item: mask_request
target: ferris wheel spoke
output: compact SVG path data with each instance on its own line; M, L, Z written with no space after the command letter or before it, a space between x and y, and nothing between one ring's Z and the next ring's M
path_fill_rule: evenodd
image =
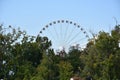
M80 28L80 32L76 33L68 42L69 43L76 39L80 34L82 31L82 35L83 33L84 35L87 39L88 35L86 34L86 30L85 32L82 27L81 29L79 25L78 24L78 28ZM85 36L85 35L86 35L87 36Z
M67 36L67 35L69 24L67 24L66 27L64 37L64 43L66 38ZM66 19L66 23L68 23L68 21Z
M54 24L54 28L55 34L57 38L58 40L59 38L59 36L55 26Z
M76 39L77 35L78 37L81 32L79 32L71 38L67 43L67 44L71 42L75 39Z
M76 28L77 27L73 27L70 32L70 33L67 37L67 39L65 39L65 43L70 40ZM67 40L67 41L66 42L66 40Z
M60 40L61 43L59 44L62 44L63 35L62 30L62 23L60 23L60 38L61 42Z
M86 39L86 37L84 37L78 40L72 41L74 42L69 42L68 45L75 44L76 43L77 44L81 44L80 41L82 41Z
M64 42L63 40L64 44L66 44L66 40L68 40L68 36L70 35L70 29L71 31L70 27L71 27L68 20L66 21L67 25L66 27L67 27L65 31L65 33Z
M53 34L54 33L50 31L52 30L47 29L48 33L49 34L46 34L51 36L51 40L53 38L55 40L56 40ZM47 37L48 37L48 36L47 35Z
M75 28L78 28L76 30L79 28L80 28L79 24L77 27L75 27L73 31L71 32L69 37L66 42L67 43L68 43L76 38L77 35L78 37L81 32L80 30L79 32L74 30L76 29ZM74 31L76 32L75 34Z

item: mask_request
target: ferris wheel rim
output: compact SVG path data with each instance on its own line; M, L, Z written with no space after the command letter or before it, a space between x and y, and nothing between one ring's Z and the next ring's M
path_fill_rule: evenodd
M70 20L65 20L61 19L63 20L56 20L51 22L46 25L40 30L39 35L40 35L47 29L51 26L58 24L62 24L61 23L63 24L64 23L75 26L76 28L80 29L80 31L85 35L85 39L86 37L89 41L90 38L87 32L88 31L84 31L86 30L77 23Z
M60 22L65 23L65 22L68 23L73 24L73 22L75 27L76 25L79 29L81 27L81 31L83 31L84 30L84 34L85 33L87 38L90 39L90 38L87 33L82 27L78 24L70 20L65 20L61 19L63 20L56 20L51 22L44 27L40 30L39 35L41 33L47 28L52 25L59 23L62 23Z

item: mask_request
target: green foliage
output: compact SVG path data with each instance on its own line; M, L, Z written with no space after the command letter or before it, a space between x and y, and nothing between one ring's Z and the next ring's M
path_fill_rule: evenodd
M19 66L18 67L16 72L14 76L13 76L15 80L30 80L30 78L31 78L34 71L34 67L29 63L28 62L24 62L24 64Z
M58 56L60 55L55 55L54 50L50 48L52 44L47 37L36 36L32 36L28 35L25 31L21 31L18 27L18 29L13 28L10 26L7 28L3 28L2 24L0 27L0 79L9 80L70 80L71 77L75 77L77 74L77 77L83 77L84 80L87 76L93 76L91 77L95 80L119 80L120 78L120 63L119 65L120 57L120 49L118 45L118 41L120 40L120 25L116 25L114 29L110 32L112 33L107 33L103 31L102 32L100 31L96 39L92 39L87 45L86 49L82 51L75 49L70 49L70 50L64 57ZM96 41L91 41L94 40Z
M74 74L78 74L79 75L80 74L82 69L83 69L84 65L81 60L80 57L82 52L81 51L76 49L71 49L73 50L70 50L68 54L69 54L67 58L67 59L71 64L73 67L73 72Z
M72 66L69 62L65 61L61 61L58 66L59 66L59 68L60 72L59 70L60 76L60 80L69 80L72 75L73 72L72 71L73 67Z
M0 26L0 79L7 79L14 80L12 79L19 80L29 80L31 76L35 73L35 68L39 65L42 58L43 51L45 51L49 48L51 44L48 40L47 38L41 38L40 36L34 37L36 36L32 36L26 35L28 34L24 31L22 31L18 28L19 29L15 29L10 26L7 28L3 28L3 26ZM44 50L43 48L44 45ZM11 74L9 73L12 72Z
M37 74L31 79L34 80L48 80L49 78L49 62L48 58L46 54L45 55L44 53L43 58L40 65L39 64L37 68L36 71L37 69Z
M112 35L109 34L105 32L100 32L97 39L94 41L96 41L95 44L88 47L87 48L87 55L85 54L82 58L82 59L84 62L85 66L83 72L83 76L93 76L94 79L97 80L95 79L100 80L115 80L120 79L119 70L118 68L120 68L120 64L119 66L118 62L120 59L117 57L120 56L120 54L118 53L120 49L118 46L118 41L120 38L120 32L119 34L120 29L118 29L118 26L116 26L117 28L116 27L113 31L112 29Z

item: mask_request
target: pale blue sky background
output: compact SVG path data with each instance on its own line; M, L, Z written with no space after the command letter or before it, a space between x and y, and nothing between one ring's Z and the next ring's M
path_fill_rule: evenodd
M15 27L19 27L23 30L26 30L28 34L33 35L37 35L42 28L43 27L50 22L60 19L66 19L71 20L78 23L88 31L91 30L95 33L96 33L101 30L108 31L110 31L116 23L114 19L115 16L119 24L120 22L120 0L0 0L0 23L4 24L6 26L11 25Z

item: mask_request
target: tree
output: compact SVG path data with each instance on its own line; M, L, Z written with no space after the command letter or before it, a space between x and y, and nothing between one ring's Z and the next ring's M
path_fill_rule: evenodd
M84 54L83 58L82 56L82 59L85 64L84 70L83 71L83 75L86 76L93 76L94 79L101 80L103 79L108 80L115 80L120 79L118 71L119 71L120 65L118 63L119 59L118 56L120 56L118 53L119 52L118 41L120 38L119 34L120 36L118 25L116 29L116 26L114 30L112 30L111 34L113 35L111 35L108 33L104 32L100 32L96 40L95 39L95 44L91 44L90 46L90 43L88 48L87 46L87 54Z
M80 50L76 49L71 49L68 54L68 57L67 58L69 62L70 62L73 67L73 72L74 74L78 74L78 76L81 72L81 70L82 70L84 66L80 58L82 52Z
M38 66L36 70L37 70L37 74L36 72L35 76L32 76L34 77L30 80L50 80L50 77L51 73L50 75L51 71L49 68L50 68L50 61L47 55L44 53L43 56L43 58L40 65Z
M0 28L0 77L1 79L5 79L10 78L8 77L13 75L9 75L9 73L12 69L13 71L13 66L14 62L12 61L14 61L14 57L12 53L13 46L16 42L17 43L18 40L23 32L22 31L21 32L19 28L16 30L10 26L7 28L3 28L3 25L1 25Z
M35 72L35 70L34 69L39 65L42 58L43 51L45 51L51 46L51 42L49 41L48 41L47 37L45 37L41 38L40 36L34 37L36 36L32 36L26 35L28 34L24 31L21 31L18 27L18 29L13 28L10 26L7 28L2 28L2 26L0 26L0 79L9 79L13 80L14 79L29 79L27 80L31 79L29 77L33 75Z
M68 80L79 71L79 76L81 76L84 78L88 76L91 77L96 80L116 80L120 79L120 67L119 63L120 59L120 49L118 45L118 41L120 40L120 25L116 25L114 29L111 32L111 34L103 31L100 31L96 39L93 39L96 41L89 41L86 48L82 51L80 51L76 49L70 49L69 53L62 57L58 55L55 55L54 50L50 48L52 44L50 40L46 37L37 36L33 36L27 35L26 31L21 31L18 27L18 29L13 28L10 26L7 28L3 28L2 24L0 27L0 79L11 80Z
M67 61L61 61L58 66L59 66L59 72L60 74L59 79L62 80L69 80L73 73L72 69L73 69L72 65Z

